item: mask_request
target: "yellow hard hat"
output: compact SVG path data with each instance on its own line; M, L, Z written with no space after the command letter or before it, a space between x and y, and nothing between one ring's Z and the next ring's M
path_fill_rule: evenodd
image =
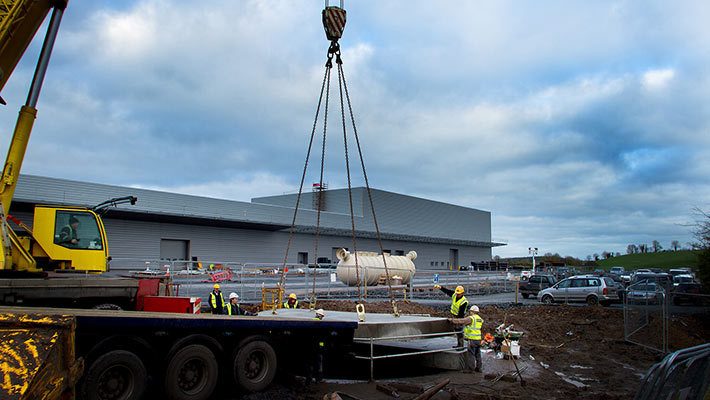
M291 293L290 295L289 293L289 298L292 299L297 299L297 295L295 293Z
M215 284L214 287L214 289L220 289L220 288L219 284Z
M458 294L462 294L464 293L464 289L463 286L457 286L455 289L455 293Z

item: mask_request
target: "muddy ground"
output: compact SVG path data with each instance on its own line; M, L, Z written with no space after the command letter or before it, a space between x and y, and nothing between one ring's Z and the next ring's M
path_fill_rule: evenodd
M518 362L525 385L518 381L494 380L504 373L515 369L510 360L497 360L492 353L484 354L484 372L471 374L455 371L448 371L370 383L362 381L336 381L327 379L327 369L338 367L326 365L326 382L305 386L301 380L278 381L265 393L243 396L244 399L280 398L285 399L322 399L325 395L336 391L362 399L390 399L395 397L377 390L376 385L391 383L399 388L398 395L403 399L415 398L417 393L407 393L407 386L415 392L448 379L452 381L435 398L481 399L485 398L566 399L573 397L580 399L623 399L632 398L645 371L662 357L660 353L624 341L623 311L596 306L538 306L526 307L494 306L483 307L480 314L484 319L483 331L492 333L499 324L514 324L514 329L526 332L521 341L521 356ZM670 351L710 342L710 319L705 314L674 317L670 326ZM412 302L398 301L399 313L424 314L447 317L447 309L437 309ZM326 310L351 311L355 310L355 302L322 300L317 305ZM654 343L660 332L658 321L651 321L651 329L639 332L634 338L643 343ZM367 303L367 312L392 313L392 307L389 302Z

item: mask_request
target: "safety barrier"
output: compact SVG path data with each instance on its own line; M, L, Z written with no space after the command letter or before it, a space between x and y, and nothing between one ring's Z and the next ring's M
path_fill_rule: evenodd
M455 348L449 347L439 349L416 351L404 353L390 354L374 356L374 346L375 342L398 340L431 338L435 337L454 336L457 334L463 334L463 330L457 331L436 333L412 335L382 337L356 338L352 340L357 343L369 343L369 356L362 356L354 355L356 359L370 360L370 382L374 381L374 360L383 359L421 355L445 352L452 352L457 354L461 354L467 351L464 346Z
M660 362L651 367L645 375L634 398L636 400L677 399L693 399L708 398L710 382L710 344L701 345L680 350L668 355Z
M232 272L228 270L226 271L218 272L209 274L209 279L205 280L202 280L202 282L216 283L220 283L224 281L231 281L232 279Z

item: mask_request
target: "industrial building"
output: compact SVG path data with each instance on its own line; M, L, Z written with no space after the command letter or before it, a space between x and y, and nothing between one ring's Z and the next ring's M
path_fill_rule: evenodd
M140 260L198 260L203 263L283 264L297 197L293 194L253 198L251 202L235 201L141 189L21 174L9 213L31 227L34 204L48 204L91 207L111 198L133 195L139 199L136 205L119 205L102 216L114 268L134 268L141 265ZM372 197L384 251L400 256L412 250L417 252L416 267L423 269L442 269L490 260L492 247L502 245L491 241L491 216L489 212L380 190L371 189ZM338 248L354 249L348 189L329 190L319 188L302 194L287 263L311 264L315 262L315 240L317 209L321 209L318 263L338 263L335 253ZM362 187L352 189L357 251L380 251L367 190ZM128 263L116 262L127 259L134 260Z

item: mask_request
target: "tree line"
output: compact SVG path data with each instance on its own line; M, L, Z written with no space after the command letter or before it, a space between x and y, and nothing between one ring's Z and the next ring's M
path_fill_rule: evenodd
M651 245L645 244L629 244L627 247L627 254L636 254L654 252L658 252L664 249L658 240L653 240ZM673 251L683 250L678 240L672 240L669 249Z

